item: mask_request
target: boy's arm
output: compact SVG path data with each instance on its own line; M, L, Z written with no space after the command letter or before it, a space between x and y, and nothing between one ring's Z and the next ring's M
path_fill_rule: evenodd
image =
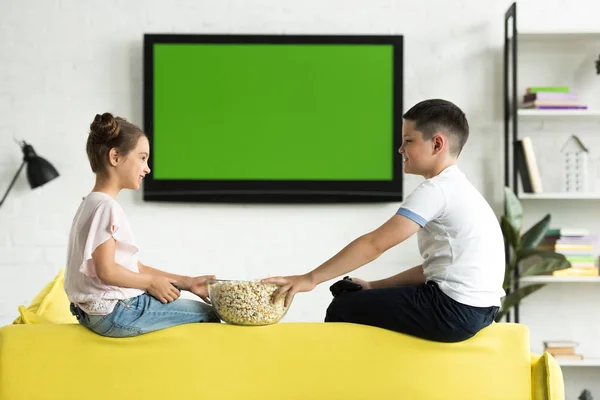
M412 285L416 285L425 282L425 277L423 273L422 265L414 267L388 278L380 280L368 282L368 288L373 289L395 287L405 286Z
M400 243L418 231L420 227L417 223L402 215L396 214L376 230L362 236L353 241L333 257L314 270L306 274L293 276L267 278L262 281L282 285L274 295L274 301L281 295L286 295L285 304L288 305L295 293L309 291L319 284L352 271L374 260L390 248Z

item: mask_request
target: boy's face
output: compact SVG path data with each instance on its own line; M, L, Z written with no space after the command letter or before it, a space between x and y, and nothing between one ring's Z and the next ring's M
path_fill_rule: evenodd
M415 121L406 120L403 122L402 137L402 146L398 149L399 153L403 155L403 169L405 173L421 175L426 175L432 166L432 163L431 140L424 140L421 132L415 129Z

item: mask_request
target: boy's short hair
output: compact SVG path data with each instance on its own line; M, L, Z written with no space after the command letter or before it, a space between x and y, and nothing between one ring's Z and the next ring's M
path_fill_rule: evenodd
M415 129L422 132L424 140L430 140L436 132L442 131L450 135L450 152L457 157L460 153L468 138L469 132L469 127L467 119L463 111L454 104L448 101L440 99L430 99L418 103L408 110L402 117L406 120L415 121Z

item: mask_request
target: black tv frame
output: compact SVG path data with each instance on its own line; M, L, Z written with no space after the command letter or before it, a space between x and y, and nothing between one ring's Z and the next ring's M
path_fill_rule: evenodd
M394 49L393 114L393 146L390 150L393 158L393 181L320 181L230 180L155 180L152 172L145 177L143 188L144 201L181 202L246 203L356 203L397 202L403 199L402 157L397 150L401 146L402 136L403 92L403 35L227 35L183 34L144 34L144 130L150 141L151 154L154 152L153 137L153 106L154 102L153 75L154 45L166 43L181 44L229 43L266 44L373 44L392 45ZM153 170L153 157L150 156L149 167Z

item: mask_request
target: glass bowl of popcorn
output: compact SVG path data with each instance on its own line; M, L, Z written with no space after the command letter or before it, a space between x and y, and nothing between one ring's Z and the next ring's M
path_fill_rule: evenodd
M272 301L273 295L280 286L272 283L263 283L259 281L231 280L212 279L208 281L209 297L214 309L221 320L227 323L236 325L257 326L274 324L280 321L285 315L290 305L286 307L284 305L285 296L280 296L274 304Z

